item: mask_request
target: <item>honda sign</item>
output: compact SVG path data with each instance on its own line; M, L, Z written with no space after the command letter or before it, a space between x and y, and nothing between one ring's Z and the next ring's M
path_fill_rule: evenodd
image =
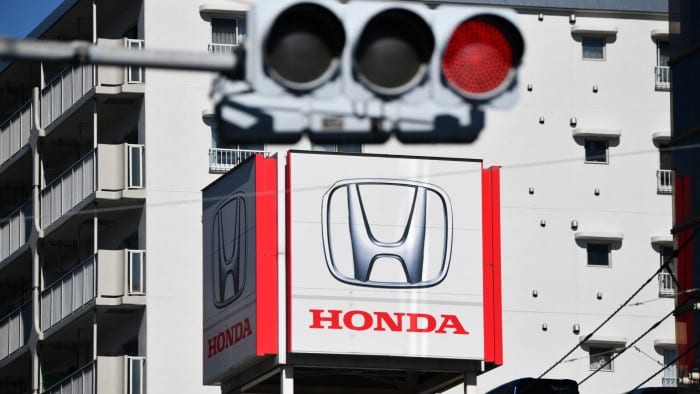
M291 151L287 158L287 196L288 350L293 353L317 353L351 355L368 355L483 360L500 363L500 294L491 259L494 233L493 212L484 201L491 199L490 171L482 169L482 161L436 158L324 153Z

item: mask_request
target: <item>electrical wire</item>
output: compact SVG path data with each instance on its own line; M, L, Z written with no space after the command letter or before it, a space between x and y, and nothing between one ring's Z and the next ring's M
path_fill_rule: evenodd
M653 374L633 388L631 391L638 389L642 386L647 383L656 376L663 371L676 363L676 362L699 346L700 342L697 342L692 346L687 349L667 364L658 370Z
M653 357L639 348L638 346L634 345L633 348L640 353L644 355L651 360L656 363L663 366L664 364Z
M661 319L656 322L633 341L628 345L621 350L617 352L609 359L595 370L578 383L579 386L585 382L593 376L609 365L617 358L634 345L645 336L656 328L665 320L679 310L681 305L670 312Z
M106 208L98 208L89 211L97 213L120 211L145 207L156 207L192 203L202 204L203 199L199 198L168 201L157 203L141 203L122 205L118 207ZM579 162L581 158L567 158L557 159L520 163L511 165L505 164L501 166L502 170L509 170L542 166L548 166L554 164L563 164L571 162ZM660 151L669 151L692 149L700 148L700 144L692 144L678 147L670 147L659 149L634 151L622 153L610 154L610 158L656 153ZM146 188L149 192L172 193L184 193L199 194L199 191L176 190L169 190ZM434 174L436 177L453 175L465 173L478 172L482 170L467 170L469 171L449 172ZM293 192L304 190L316 190L328 187L325 185L319 185L290 190ZM502 206L502 208L534 208L532 207ZM558 209L550 207L535 207L539 209ZM6 221L8 218L0 218L0 222ZM632 213L652 213L650 212L629 212ZM283 193L284 191L277 191L273 193ZM221 196L214 199L225 198L225 196Z
M541 374L536 379L540 379L563 362L575 351L611 320L615 316L630 303L630 301L640 293L642 289L648 285L654 278L678 256L679 251L686 247L694 238L700 230L700 227L694 230L692 234L688 237L682 245L679 245L678 249L674 250L672 254L643 284L614 311L601 323L591 332L585 336L583 340L580 341L563 356L551 366ZM673 273L671 273L674 283L679 284Z

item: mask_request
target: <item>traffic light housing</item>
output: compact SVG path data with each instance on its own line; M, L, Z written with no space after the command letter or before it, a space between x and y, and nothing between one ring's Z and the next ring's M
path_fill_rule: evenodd
M352 0L346 3L317 0L258 1L248 14L245 65L245 83L230 81L220 86L224 95L217 105L217 118L220 135L230 143L294 143L306 132L312 141L322 143L359 142L383 142L393 133L403 142L471 142L477 137L484 124L484 108L510 108L517 100L517 71L523 55L524 43L514 11L504 8L442 5L432 8L422 3Z

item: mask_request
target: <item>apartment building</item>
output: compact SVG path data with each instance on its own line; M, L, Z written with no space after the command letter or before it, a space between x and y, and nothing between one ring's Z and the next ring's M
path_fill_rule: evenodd
M214 176L209 174L206 160L211 132L200 111L208 106L209 74L146 71L136 67L75 66L70 64L12 62L5 65L0 73L2 128L0 134L1 236L0 255L0 393L131 392L217 392L202 386L199 342L201 309L197 287L201 285L197 194ZM152 47L198 50L206 54L212 27L202 19L194 2L95 1L66 0L30 34L30 38L90 41L101 47L143 48L150 37Z
M254 151L281 152L291 146L231 146L218 136L208 95L212 74L64 64L12 62L0 70L0 218L0 299L0 393L114 392L135 394L146 392L215 393L220 388L202 386L201 189ZM487 125L474 145L450 145L312 145L304 140L292 148L473 158L483 159L485 166L501 165L504 365L479 377L479 392L518 377L539 375L579 342L632 294L669 257L672 183L666 157L660 150L669 139L669 84L666 9L663 1L602 3L598 2L502 1L518 10L527 46L519 78L520 102L512 112L487 112ZM245 33L245 4L239 2L66 0L29 35L35 38L91 41L100 46L226 52L240 43ZM676 289L668 273L661 273L622 311L547 376L581 380L673 309ZM601 393L629 390L676 356L673 321L667 320L580 387L582 392ZM675 373L671 370L648 383L675 385Z

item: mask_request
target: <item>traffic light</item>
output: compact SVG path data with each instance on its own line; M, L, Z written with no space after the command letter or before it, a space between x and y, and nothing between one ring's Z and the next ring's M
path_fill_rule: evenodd
M232 143L294 143L306 132L311 140L319 143L364 142L383 142L393 133L403 142L472 142L483 127L485 108L508 108L517 101L517 71L523 55L524 43L514 11L502 8L442 5L432 8L422 3L352 0L348 2L313 0L258 1L248 15L245 55L245 83L230 81L222 83L224 96L217 105L217 118L220 136Z

